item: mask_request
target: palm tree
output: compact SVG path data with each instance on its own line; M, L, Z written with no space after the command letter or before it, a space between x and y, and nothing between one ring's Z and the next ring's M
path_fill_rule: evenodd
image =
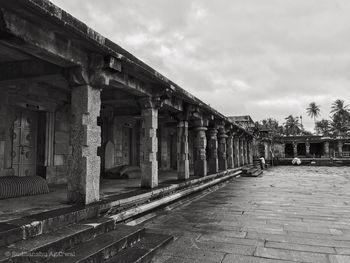
M330 117L332 118L331 127L332 131L335 136L341 136L346 134L350 129L350 113L348 107L350 106L345 104L344 100L337 99L337 100L333 102L331 108L331 113L334 114Z
M336 114L342 115L343 114L349 113L349 108L348 110L349 105L345 105L345 101L343 100L338 99L332 103L331 109L331 113L333 113L333 117Z
M330 135L331 125L330 121L326 119L322 119L321 121L317 121L315 125L315 129L317 133L321 134L323 136L328 136Z
M300 133L301 131L299 120L300 119L291 115L290 115L284 119L287 121L284 124L287 136L288 135L296 135Z
M308 116L311 116L309 117L314 118L314 122L316 125L316 119L320 114L320 106L315 103L316 102L312 102L308 105L310 106L306 109Z

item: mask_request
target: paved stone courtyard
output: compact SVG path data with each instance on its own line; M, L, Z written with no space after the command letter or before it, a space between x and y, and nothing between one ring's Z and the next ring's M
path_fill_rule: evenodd
M228 184L224 187L184 206L162 214L152 220L147 222L145 226L159 232L172 233L175 237L175 241L159 252L152 262L236 262L253 263L257 262L266 263L308 262L321 263L337 262L341 263L350 262L350 167L293 167L276 167L264 172L263 178L238 178Z

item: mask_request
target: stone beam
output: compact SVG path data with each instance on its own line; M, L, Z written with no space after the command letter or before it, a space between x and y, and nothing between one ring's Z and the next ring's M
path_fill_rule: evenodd
M30 19L4 8L0 12L0 42L5 45L19 49L33 56L47 61L63 67L68 67L76 65L84 66L88 65L88 56L84 49L82 48L69 37L62 34L56 34L57 30L49 26L49 24L38 26L42 21L33 21L33 18Z
M3 84L18 82L29 81L29 82L34 80L41 81L57 79L62 79L63 75L62 74L62 69L55 65L43 61L35 60L26 60L24 61L8 62L0 64L0 83Z

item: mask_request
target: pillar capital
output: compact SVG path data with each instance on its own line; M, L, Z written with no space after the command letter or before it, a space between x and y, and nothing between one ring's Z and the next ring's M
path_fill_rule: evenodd
M109 79L108 75L104 70L100 69L94 69L93 73L89 72L90 71L86 68L79 66L78 67L74 67L67 69L64 71L64 75L70 87L74 87L78 86L89 85L95 88L97 88L101 89L104 87L109 85Z
M196 119L192 120L192 123L195 129L200 128L206 128L206 131L209 124L209 121L206 119L200 118L202 119Z
M213 137L217 138L218 131L217 128L213 127L211 127L210 129L209 127L209 132L210 138L214 138Z
M159 109L163 104L163 100L159 97L143 97L139 99L138 98L138 103L141 109Z

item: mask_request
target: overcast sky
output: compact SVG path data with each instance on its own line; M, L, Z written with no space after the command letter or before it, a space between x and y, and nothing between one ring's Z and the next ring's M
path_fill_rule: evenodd
M53 0L53 2L127 50L179 85L226 115L251 115L254 120L260 120L267 117L274 117L282 123L288 114L302 115L304 124L309 130L313 130L313 121L304 113L309 102L314 101L321 106L322 118L328 118L331 102L340 97L350 104L350 0L99 0Z

